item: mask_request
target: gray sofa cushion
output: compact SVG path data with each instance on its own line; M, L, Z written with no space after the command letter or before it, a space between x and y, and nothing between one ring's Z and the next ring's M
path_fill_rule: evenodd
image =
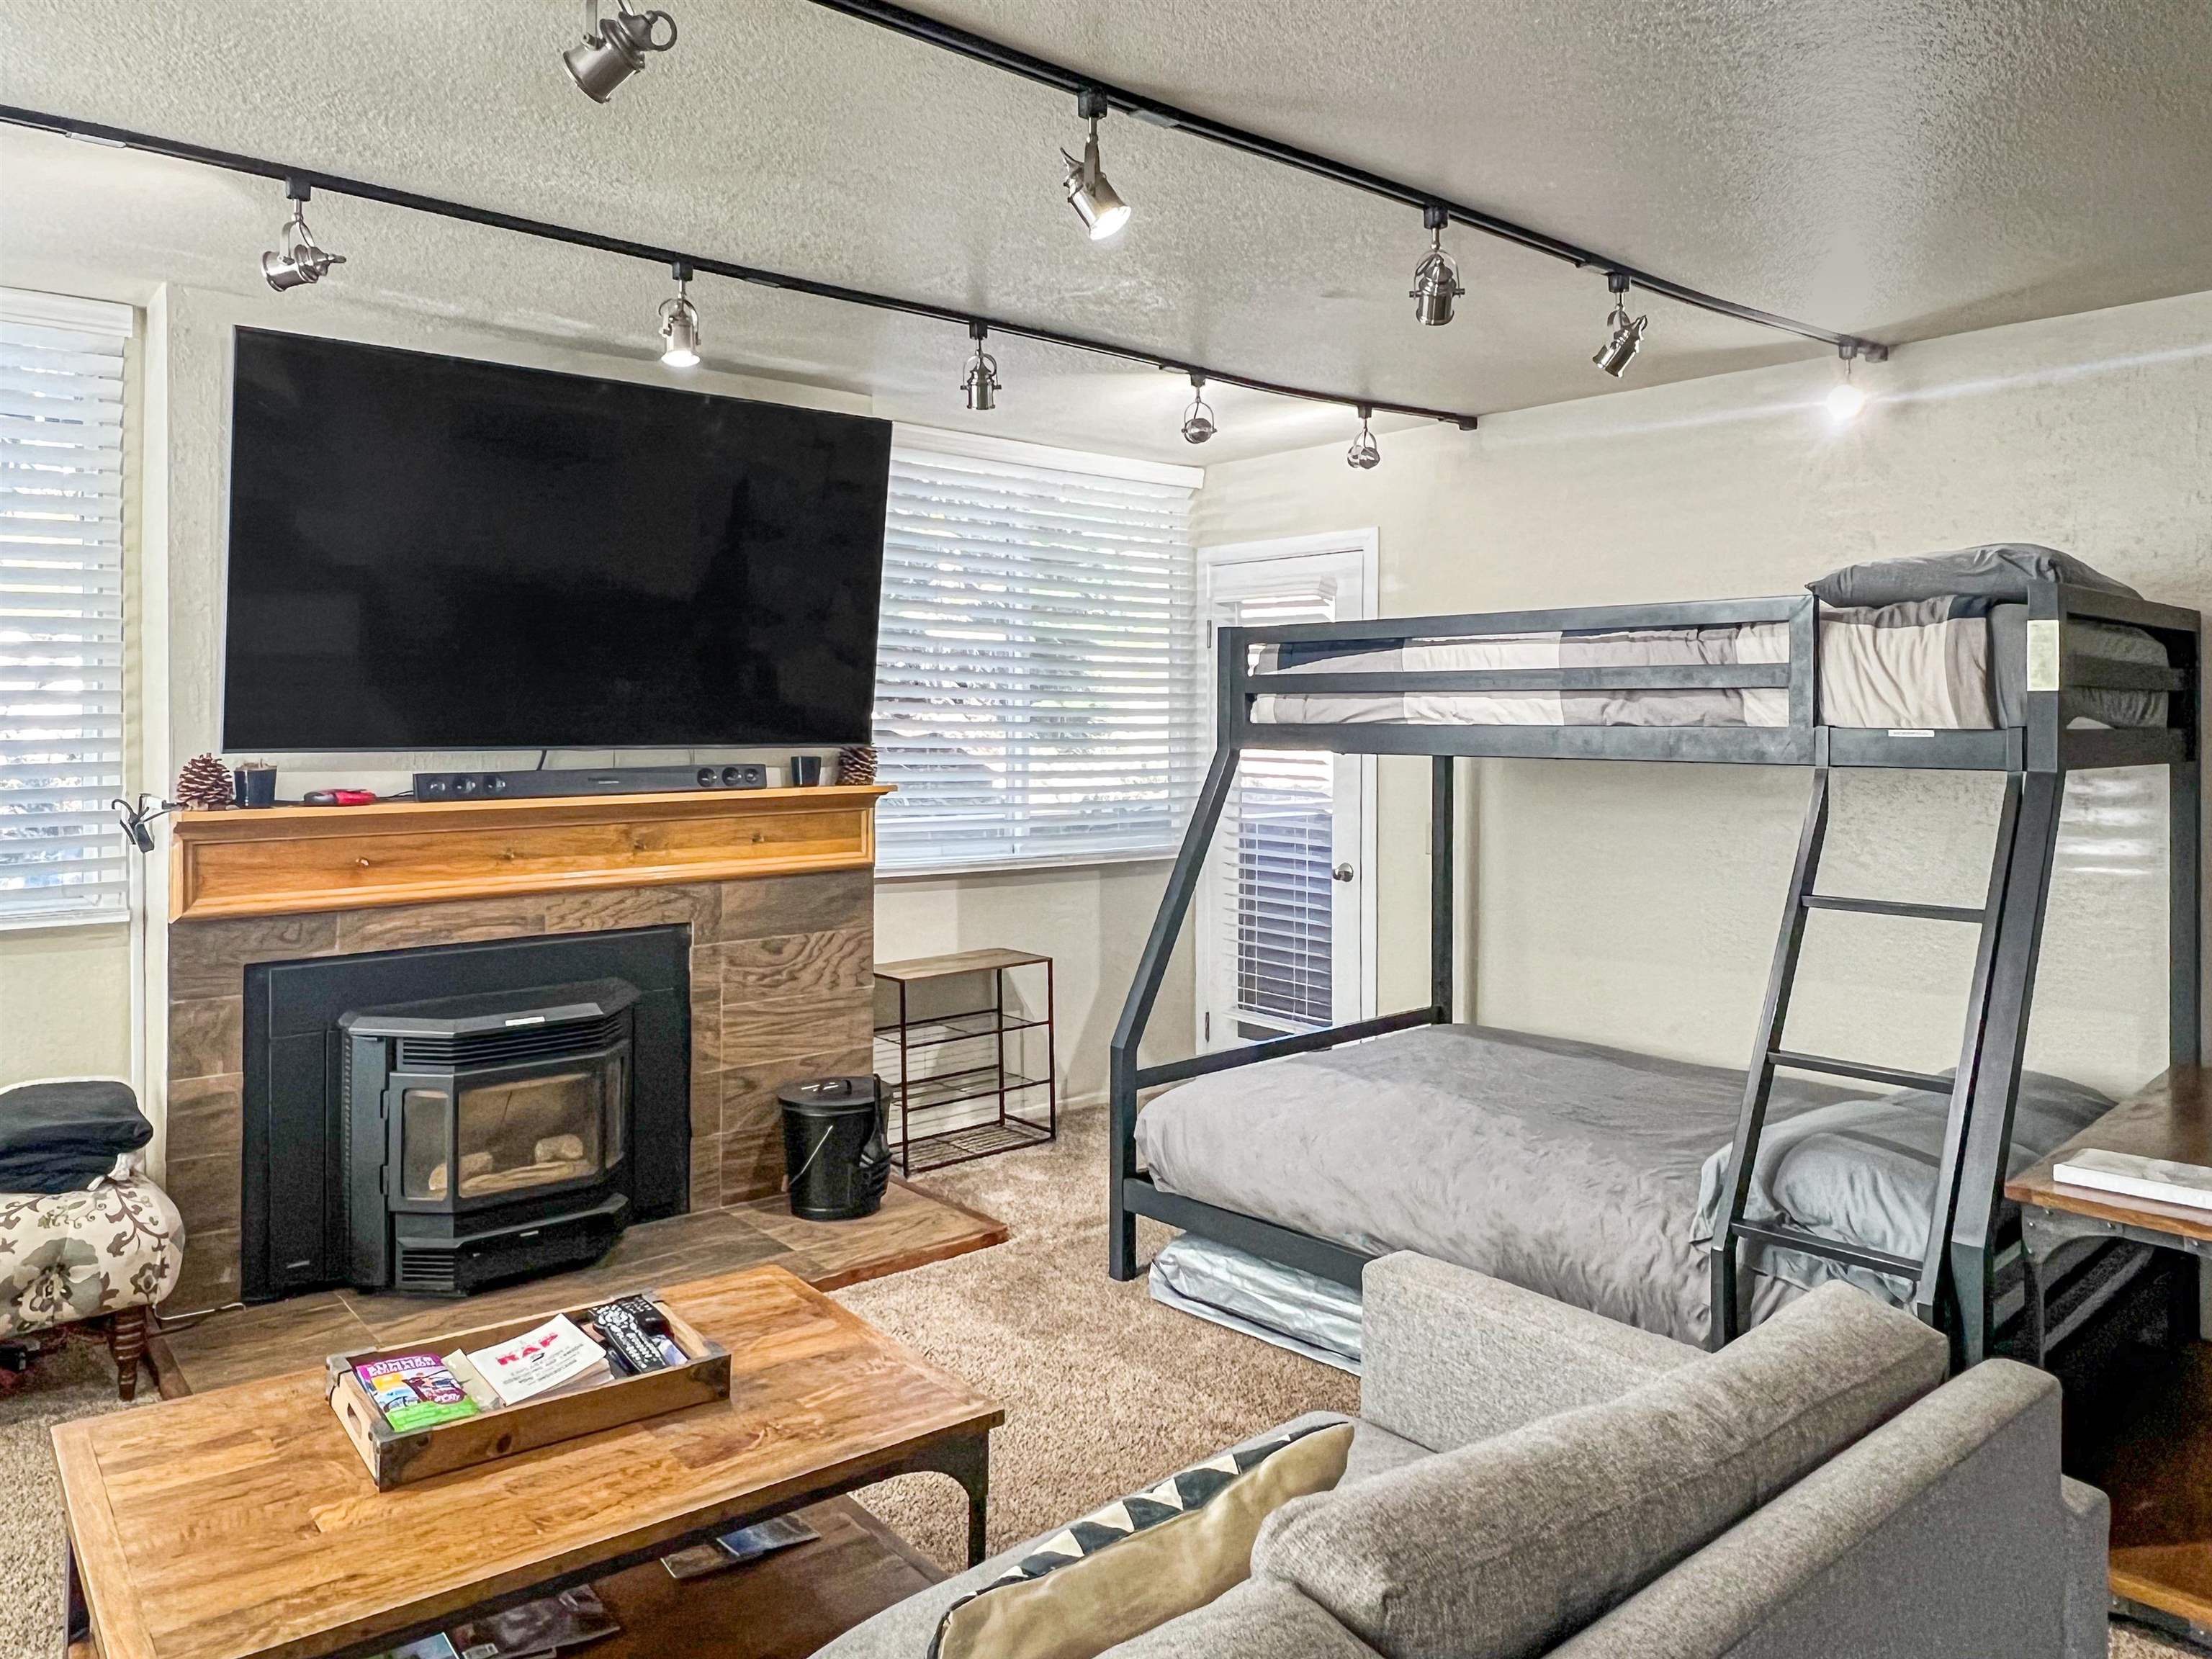
M1462 1267L1410 1252L1397 1252L1369 1262L1363 1273L1364 1361L1361 1390L1361 1416L1399 1436L1441 1451L1459 1447L1565 1409L1612 1399L1675 1367L1698 1360L1701 1351Z
M1340 1486L1368 1479L1433 1455L1429 1448L1400 1437L1362 1419L1355 1419L1354 1434L1343 1480Z
M1505 1659L1539 1652L1599 1615L1942 1381L1948 1353L1942 1337L1851 1289L1834 1285L1813 1292L1720 1352L1671 1370L1610 1401L1581 1407L1285 1507L1263 1528L1253 1553L1254 1571L1290 1581L1390 1659Z
M1848 607L1871 607L1961 595L2013 602L2025 601L2031 580L2060 580L2089 589L2139 598L2134 589L2097 571L2073 556L2036 544L1997 544L1962 550L1865 562L1838 570L1807 585L1824 605Z
M1556 1649L1547 1659L2080 1659L2082 1650L2062 1649L2058 1630L2068 1591L2053 1569L2062 1525L2058 1488L2059 1387L2054 1377L2006 1359L1988 1361L1923 1397ZM2106 1638L2102 1552L2087 1579L2099 1589L2094 1654L2102 1659Z
M1237 1587L1213 1601L1107 1650L1100 1659L1376 1659L1373 1650L1297 1589L1277 1580L1253 1579Z

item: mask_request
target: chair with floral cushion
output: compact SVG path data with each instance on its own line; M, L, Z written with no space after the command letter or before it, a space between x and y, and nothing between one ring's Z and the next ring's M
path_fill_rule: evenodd
M174 1290L181 1270L185 1237L180 1215L169 1197L145 1173L137 1152L110 1154L104 1168L74 1181L71 1191L0 1191L0 1344L65 1327L101 1322L117 1367L119 1398L135 1396L138 1361L145 1351L150 1309ZM37 1119L61 1088L83 1091L90 1079L28 1084L0 1091L0 1114L19 1123ZM127 1091L127 1086L99 1081L102 1086Z

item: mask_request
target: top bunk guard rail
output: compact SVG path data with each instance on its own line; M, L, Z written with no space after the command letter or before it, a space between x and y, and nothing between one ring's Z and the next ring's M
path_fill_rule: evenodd
M1863 909L1929 921L1978 921L1982 936L1960 1065L1953 1080L1812 1056L1782 1047L1779 1021L1795 965L1778 965L1761 1048L1746 1082L1753 1137L1773 1068L1810 1065L1892 1082L1948 1087L1952 1097L1936 1221L1921 1263L1748 1224L1731 1209L1735 1237L1820 1253L1916 1279L1916 1310L1953 1332L1955 1354L1967 1364L1988 1350L1996 1326L1994 1267L2004 1178L2066 771L2132 765L2169 766L2168 1033L2172 1063L2196 1064L2200 1054L2200 913L2198 754L2200 619L2196 611L2062 583L2030 582L2024 722L2008 728L1916 731L1828 726L1820 720L1819 607L1811 595L1224 628L1216 635L1217 745L1111 1042L1109 1273L1123 1280L1138 1273L1137 1218L1148 1217L1357 1287L1367 1255L1342 1243L1162 1189L1138 1164L1136 1131L1139 1091L1454 1018L1456 756L1784 763L1815 769L1806 836L1817 850L1832 767L1990 770L2006 774L2006 799L1985 908L1838 897L1814 891L1804 847L1777 956L1790 962L1808 911ZM1430 983L1426 1006L1213 1054L1139 1065L1139 1050L1245 750L1431 756ZM1787 724L1776 726L1468 726L1441 723L1282 724L1252 720L1252 698L1273 692L1346 696L1474 691L1735 690L1787 690ZM1467 670L1253 671L1252 647L1270 644L1371 647L1470 636L1735 626L1755 622L1787 624L1785 662ZM2165 692L2168 717L2159 728L2067 727L2066 691L2078 688ZM2150 632L2166 649L2165 667L2102 656L2074 622L2112 623Z
M2058 582L2028 584L2029 665L2026 719L2020 726L1979 729L1826 727L1820 720L1819 605L1811 594L1225 628L1219 630L1218 745L1227 749L1324 750L1341 753L1652 761L2016 772L2172 764L2195 758L2197 612ZM1344 696L1474 693L1735 690L1787 690L1787 723L1772 726L1478 725L1401 721L1320 723L1254 721L1251 700L1261 696ZM1283 668L1258 672L1251 665L1254 647L1272 645L1376 649L1464 637L1734 627L1753 623L1787 625L1786 661L1457 670ZM2068 727L2063 714L2067 690L2142 690L2170 695L2167 725L2153 728ZM2066 624L2075 620L2115 623L2154 633L2168 652L2168 666L2106 658Z

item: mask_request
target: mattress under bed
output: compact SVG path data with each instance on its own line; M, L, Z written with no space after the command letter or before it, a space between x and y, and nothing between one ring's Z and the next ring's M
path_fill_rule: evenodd
M2027 605L1956 596L1867 608L1820 608L1820 720L1834 726L1921 730L1988 729L2023 725L2027 708ZM1790 656L1787 623L1761 623L1702 627L1550 631L1354 644L1257 646L1250 666L1257 673L1516 670L1677 665L1787 664ZM1788 691L1784 688L1319 695L1270 690L1252 700L1255 724L1595 725L1653 726L1788 726ZM2130 728L2162 726L2167 716L2165 693L2076 688L2065 695L2062 720ZM2069 624L2076 650L2106 659L2166 666L2167 653L2154 635L2127 626L2081 620Z
M1143 1108L1135 1129L1140 1158L1161 1188L1373 1254L1411 1249L1688 1343L1703 1344L1709 1327L1709 1239L1720 1175L1742 1098L1743 1073L1567 1040L1449 1024L1210 1074L1166 1091ZM1750 1218L1784 1218L1818 1232L1914 1255L1925 1236L1946 1102L1924 1093L1885 1097L1784 1076L1775 1084ZM2011 1163L2016 1168L2075 1133L2111 1103L2091 1091L2033 1075L2024 1080ZM1747 1279L1753 1321L1822 1279L1842 1275L1896 1303L1906 1287L1806 1255L1753 1252Z

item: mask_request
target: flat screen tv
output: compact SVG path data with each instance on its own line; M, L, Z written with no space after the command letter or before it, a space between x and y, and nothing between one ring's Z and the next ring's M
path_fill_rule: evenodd
M222 721L227 751L823 745L866 742L870 731L890 436L888 422L841 414L267 331L240 329L235 345Z

